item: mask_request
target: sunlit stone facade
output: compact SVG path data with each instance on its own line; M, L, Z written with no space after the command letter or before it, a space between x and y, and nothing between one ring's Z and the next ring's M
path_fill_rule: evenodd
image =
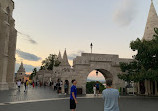
M15 28L15 21L12 16L13 11L14 7L14 2L11 0L0 0L0 90L7 90L13 88L14 88L15 84L14 81L15 63L15 56L16 46L17 32Z

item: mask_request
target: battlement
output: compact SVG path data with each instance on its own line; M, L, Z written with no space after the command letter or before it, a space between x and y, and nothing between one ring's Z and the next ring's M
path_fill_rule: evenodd
M73 65L80 64L86 64L84 65L88 64L87 65L91 63L89 62L110 62L115 61L119 59L119 56L118 55L106 54L101 54L87 53L82 53L81 56L77 56L73 61Z

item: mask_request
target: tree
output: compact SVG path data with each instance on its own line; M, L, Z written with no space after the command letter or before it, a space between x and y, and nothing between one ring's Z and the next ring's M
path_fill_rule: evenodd
M32 78L35 77L37 72L37 68L34 68L33 71L29 77L30 80L34 79Z
M57 55L53 54L50 54L46 59L42 61L42 65L40 69L42 70L45 69L49 70L53 70L54 65L56 67L60 65L58 64L62 63L58 60Z
M154 31L155 31L155 35L153 35L153 39L151 41L141 40L138 38L130 43L130 47L133 51L137 51L137 54L133 56L134 60L132 62L128 63L120 63L120 66L122 73L118 75L119 78L125 81L129 82L133 81L137 82L146 80L157 81L158 81L158 28L155 28Z

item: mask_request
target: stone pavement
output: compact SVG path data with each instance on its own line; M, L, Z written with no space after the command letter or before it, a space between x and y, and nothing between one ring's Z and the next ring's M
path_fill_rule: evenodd
M69 99L65 99L61 100L54 100L38 102L22 103L12 104L0 105L0 111L70 111L69 108ZM158 111L158 99L150 98L140 98L142 99L134 98L122 98L121 97L119 107L120 105L120 111ZM100 98L82 98L78 99L79 104L77 106L77 111L103 111L103 100Z
M46 87L43 87L39 88L34 88L36 89L30 88L29 91L26 93L24 93L23 90L21 92L13 91L0 91L0 111L70 111L69 108L69 97L64 95L60 95L56 94L57 93L53 91L52 88ZM158 111L158 98L156 97L143 97L131 96L129 97L120 97L119 103L120 109L120 111ZM92 95L85 95L87 96L82 96L78 97L78 101L79 103L77 106L77 111L103 111L103 101L101 97L102 96L96 97L95 97Z
M29 86L28 91L26 92L24 92L24 88L22 85L20 93L16 88L16 90L4 91L0 91L0 103L9 102L21 101L36 100L43 99L58 98L65 97L65 95L59 95L56 93L57 92L52 89L54 88L46 87L38 87L32 88L32 86Z

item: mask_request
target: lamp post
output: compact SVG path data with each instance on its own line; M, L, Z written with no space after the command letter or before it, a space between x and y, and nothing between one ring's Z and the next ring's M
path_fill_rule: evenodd
M96 70L96 76L98 76L98 70Z
M93 44L91 43L90 45L91 49L91 54L92 52Z

